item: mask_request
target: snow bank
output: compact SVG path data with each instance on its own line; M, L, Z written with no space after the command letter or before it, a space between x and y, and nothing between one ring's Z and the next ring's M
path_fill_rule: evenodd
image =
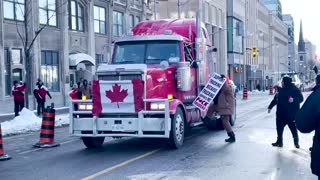
M269 90L265 90L265 92L256 90L252 90L254 91L248 91L249 96L250 94L253 95L267 94L269 93ZM243 93L243 91L239 91L238 94L242 95Z
M1 123L2 133L3 136L18 134L20 134L32 131L36 131L40 130L42 121L42 118L36 116L33 112L26 108L23 108L21 112L20 111L20 116L15 117L13 120ZM67 114L65 115L56 115L55 120L55 126L58 127L60 126L69 124L69 115Z

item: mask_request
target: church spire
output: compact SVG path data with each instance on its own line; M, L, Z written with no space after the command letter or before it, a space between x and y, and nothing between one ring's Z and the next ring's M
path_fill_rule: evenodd
M305 52L305 43L303 35L303 33L302 20L300 20L300 32L299 36L298 49L299 52Z

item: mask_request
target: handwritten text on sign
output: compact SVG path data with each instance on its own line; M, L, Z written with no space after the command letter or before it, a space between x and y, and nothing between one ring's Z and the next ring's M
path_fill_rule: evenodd
M225 82L225 78L223 78L218 74L215 73L209 80L205 87L204 88L200 93L193 103L193 105L199 108L200 110L205 111L206 111L209 106L222 87Z

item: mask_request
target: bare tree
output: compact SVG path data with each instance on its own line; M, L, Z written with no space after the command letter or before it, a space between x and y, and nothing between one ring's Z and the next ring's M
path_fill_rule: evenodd
M23 26L18 25L20 24L16 20L16 26L17 32L23 45L23 58L25 61L25 66L26 74L25 79L27 84L27 88L26 91L27 95L25 97L26 107L29 108L29 100L28 96L31 94L32 90L31 86L32 80L32 67L33 57L32 52L34 45L35 42L42 31L48 26L50 21L53 17L57 17L58 11L62 8L60 8L68 3L68 0L63 0L59 6L54 5L56 8L54 13L53 13L49 18L47 14L47 22L44 24L39 25L39 27L31 27L31 25L30 25L34 19L34 14L32 14L32 8L34 8L33 4L36 0L26 0L25 3L25 7L18 4L16 12L20 12L23 16L24 17L23 22ZM35 28L34 32L30 32ZM47 4L48 7L51 4ZM39 11L39 8L35 10ZM64 12L58 12L61 14ZM17 3L17 0L14 1Z

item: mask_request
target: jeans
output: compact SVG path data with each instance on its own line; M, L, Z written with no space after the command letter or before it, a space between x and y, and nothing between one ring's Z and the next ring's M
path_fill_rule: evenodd
M45 100L38 100L37 104L38 102L37 111L38 116L40 116L40 114L43 114L45 106Z
M14 108L15 116L18 116L20 111L24 108L24 100L20 100L18 101L14 101Z

